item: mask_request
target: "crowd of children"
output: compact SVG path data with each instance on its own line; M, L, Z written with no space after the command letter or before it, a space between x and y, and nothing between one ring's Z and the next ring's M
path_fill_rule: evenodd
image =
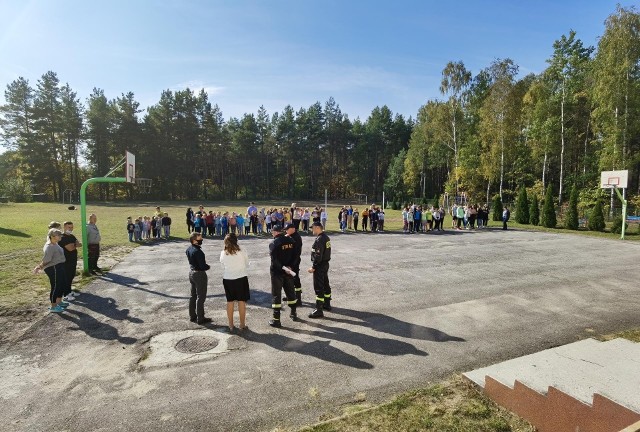
M156 213L152 216L141 216L134 219L133 221L131 217L127 217L127 223L126 228L128 236L130 242L139 242L144 240L157 239L169 239L171 234L171 225L172 221L167 212L161 212L160 207L156 207Z
M373 204L368 207L364 207L361 214L358 209L350 205L348 206L343 206L338 213L338 221L341 232L346 232L353 229L355 232L359 231L359 224L361 219L361 231L366 232L384 232L384 228L385 214L383 209L379 206Z
M411 233L435 231L440 231L444 229L443 225L446 213L443 207L429 207L412 204L405 207L402 212L403 228L403 233ZM466 229L466 230L478 228L481 229L488 225L489 210L487 206L454 204L450 209L449 213L452 218L452 228L459 230Z
M270 233L273 225L283 226L287 223L293 223L297 231L309 233L312 222L321 222L325 230L327 222L327 211L319 206L312 208L299 207L295 202L290 207L259 209L252 203L245 212L207 211L201 205L195 213L191 208L187 208L186 219L188 232L198 232L207 237L217 236L222 238L229 233L242 235ZM481 229L488 224L489 211L487 206L454 204L447 212L444 207L409 204L402 211L403 233L412 233L438 231L444 230L444 220L447 215L452 217L452 229ZM337 220L340 231L384 232L385 224L385 210L374 203L360 210L352 205L346 205L339 209Z
M201 233L205 237L225 237L229 232L239 236L252 234L259 235L271 232L271 227L277 224L283 226L287 223L293 223L298 231L310 232L312 222L322 222L326 227L327 214L323 208L317 206L312 209L297 206L294 202L290 207L258 209L252 202L245 212L205 210L201 204L196 212L191 207L186 210L186 222L188 233L195 232Z

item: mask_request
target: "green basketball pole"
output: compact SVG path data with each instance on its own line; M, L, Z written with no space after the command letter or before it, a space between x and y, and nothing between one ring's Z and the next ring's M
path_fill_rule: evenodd
M85 181L82 185L80 191L81 217L82 239L83 270L85 275L89 272L88 262L88 253L87 230L86 223L87 225L86 208L86 189L90 184L99 183L124 183L128 180L123 177L101 177L97 178L91 178Z
M620 192L618 188L616 187L613 188L618 196L622 203L622 222L621 235L621 239L624 240L625 239L626 223L627 201Z

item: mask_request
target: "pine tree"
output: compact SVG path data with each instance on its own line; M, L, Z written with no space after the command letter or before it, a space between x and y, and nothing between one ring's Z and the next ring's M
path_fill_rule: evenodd
M530 224L534 225L535 226L539 225L540 221L540 211L538 198L536 194L534 194L532 199L531 204L529 211L530 221L529 219Z
M598 199L595 206L592 210L588 222L588 226L589 230L596 231L604 231L605 227L605 223L604 218L602 204L601 200Z
M496 195L494 198L492 206L493 208L493 218L491 218L495 221L502 221L502 217L503 207L500 195Z
M551 184L549 184L545 197L542 214L542 218L541 222L544 227L551 228L555 228L557 223L555 207L553 200L552 189Z
M568 211L567 212L564 225L565 225L565 228L572 230L577 230L579 226L578 213L578 191L576 186L574 185L571 192Z
M519 193L517 200L516 207L516 211L515 218L517 223L524 224L529 224L529 202L525 186L522 186Z

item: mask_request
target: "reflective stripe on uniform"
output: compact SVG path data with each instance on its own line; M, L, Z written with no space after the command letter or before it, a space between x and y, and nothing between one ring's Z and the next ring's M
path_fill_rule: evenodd
M297 303L297 299L293 299L295 300L288 300L287 303L289 305L293 305Z
M302 290L302 288L295 288L296 293L297 292L301 292Z
M331 298L331 294L325 294L324 297L327 298Z
M281 308L281 304L272 304L272 308L277 309L277 308Z
M324 298L320 297L316 297L316 301L319 301L324 302Z

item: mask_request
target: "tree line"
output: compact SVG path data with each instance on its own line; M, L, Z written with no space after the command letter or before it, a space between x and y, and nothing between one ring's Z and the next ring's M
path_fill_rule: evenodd
M443 69L439 97L426 101L413 120L394 113L386 106L376 107L366 119L350 119L333 98L297 110L287 105L281 112L268 113L264 107L237 118L225 119L221 110L204 91L195 92L190 89L162 92L159 101L143 112L132 91L110 100L99 87L83 102L67 83L62 85L55 72L46 72L33 86L22 76L7 85L0 113L4 154L0 155L0 180L5 184L27 187L60 200L65 189L77 190L85 178L104 175L128 150L136 154L137 176L153 179L152 199L321 198L326 188L331 199L351 198L359 192L378 202L384 190L392 200L401 201L463 195L473 202L490 202L497 194L502 202L514 202L517 191L525 186L541 200L550 185L556 202L562 206L574 184L586 200L599 196L599 171L629 169L629 192L640 196L640 17L635 8L618 7L605 21L605 29L596 47L585 46L573 30L555 40L544 72L519 77L519 66L511 59L497 59L475 75L460 61L450 61ZM103 185L92 192L101 199L134 198L137 190L127 185Z

